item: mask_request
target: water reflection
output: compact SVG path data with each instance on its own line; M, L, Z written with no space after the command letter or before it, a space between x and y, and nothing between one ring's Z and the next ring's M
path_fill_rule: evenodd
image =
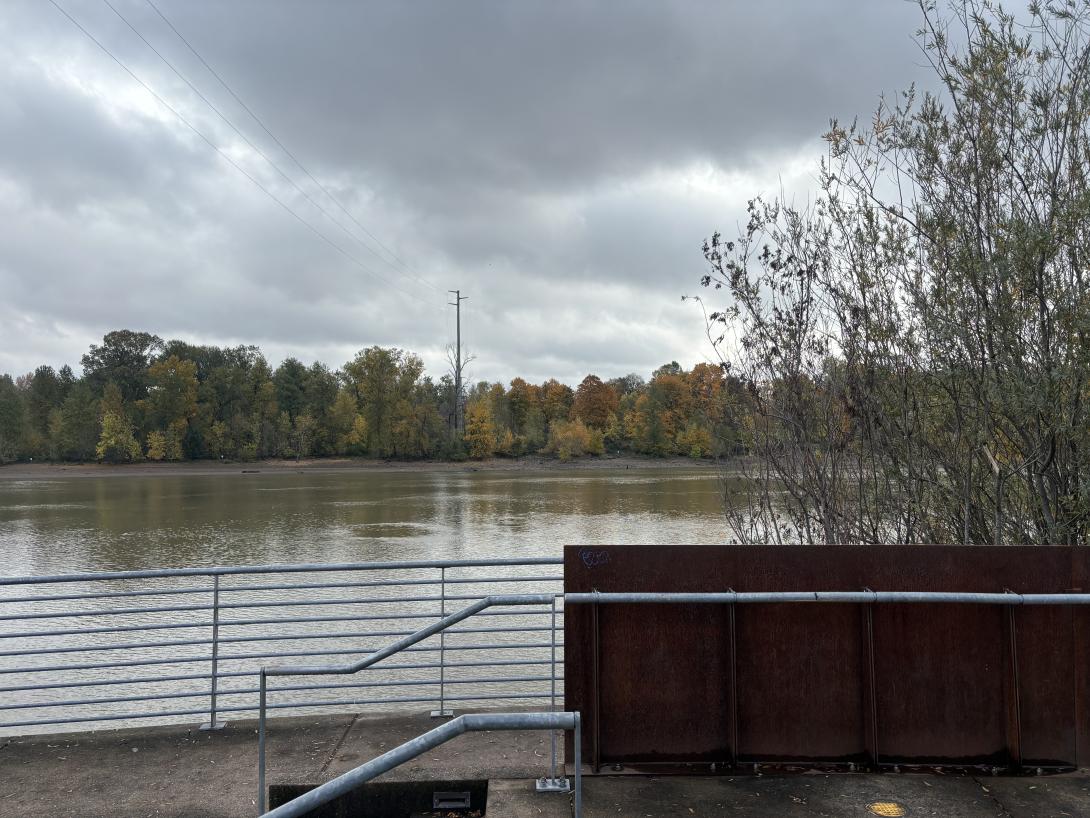
M719 481L712 470L645 469L582 473L549 471L503 472L291 473L114 477L0 481L0 573L11 575L75 571L263 563L557 555L564 543L712 543L725 541Z

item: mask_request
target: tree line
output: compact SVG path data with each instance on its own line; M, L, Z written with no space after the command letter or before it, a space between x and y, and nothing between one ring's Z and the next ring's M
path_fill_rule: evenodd
M517 377L508 384L480 382L463 394L464 428L457 428L455 384L449 374L432 380L417 355L398 349L370 346L334 372L319 361L309 366L292 357L272 369L256 346L218 347L163 340L147 332L112 331L82 356L80 377L69 367L42 366L20 377L0 376L0 463L24 460L123 462L359 456L390 459L456 459L539 454L563 459L616 452L701 458L726 455L738 447L737 410L746 400L739 380L727 376L719 365L699 364L687 371L674 362L657 369L647 381L635 374L607 380L589 374L575 389L554 379L536 385Z

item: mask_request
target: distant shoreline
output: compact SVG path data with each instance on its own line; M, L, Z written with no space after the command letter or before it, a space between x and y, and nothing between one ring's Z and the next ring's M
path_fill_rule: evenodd
M721 463L711 460L699 460L681 457L660 458L622 455L617 456L584 457L565 461L542 457L496 458L480 461L391 461L361 458L315 458L299 460L266 460L249 462L227 461L144 462L127 464L73 463L18 463L0 466L0 480L13 479L24 480L87 477L223 476L227 475L254 476L265 474L317 473L494 472L513 472L530 470L583 471L618 469L685 469L714 471Z

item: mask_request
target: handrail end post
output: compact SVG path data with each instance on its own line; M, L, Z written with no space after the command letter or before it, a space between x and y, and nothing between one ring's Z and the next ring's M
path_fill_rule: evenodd
M581 715L577 710L574 714L574 747L573 760L575 784L574 805L574 818L582 818L582 759L581 742L582 738Z
M258 752L258 787L257 800L258 816L266 813L266 712L267 680L266 667L262 666L259 675L259 707Z

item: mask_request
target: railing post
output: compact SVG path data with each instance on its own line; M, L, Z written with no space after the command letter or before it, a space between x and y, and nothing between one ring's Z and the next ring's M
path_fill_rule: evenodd
M267 676L263 666L259 678L259 719L258 742L258 790L257 799L258 815L263 815L266 811L266 796L265 792L266 770L266 710Z
M570 781L566 778L557 778L557 757L558 753L557 730L550 731L551 745L551 765L549 778L538 778L535 785L538 792L570 792ZM554 594L551 604L551 658L550 662L551 672L551 712L557 712L556 695L556 647L557 641L556 612L556 598Z
M218 661L219 597L220 574L213 574L213 605L211 671L210 706L210 716L208 721L200 725L200 730L220 730L226 726L226 722L217 720Z
M440 641L440 688L439 709L431 711L431 717L436 718L449 717L453 716L453 711L445 707L445 629L439 633ZM441 569L441 610L440 619L445 618L446 614L445 602L446 598L446 568L444 565Z
M575 788L574 818L582 818L582 773L581 768L582 764L581 755L581 713L577 712L574 715L575 719L574 738L574 766Z

